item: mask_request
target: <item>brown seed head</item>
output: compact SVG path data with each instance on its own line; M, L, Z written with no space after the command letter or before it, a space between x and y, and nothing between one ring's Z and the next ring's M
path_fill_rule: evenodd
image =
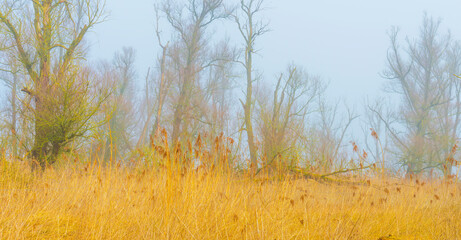
M386 194L389 194L390 192L388 188L385 188L384 191Z
M378 135L374 129L372 128L370 128L371 132L371 136L377 140L379 139Z

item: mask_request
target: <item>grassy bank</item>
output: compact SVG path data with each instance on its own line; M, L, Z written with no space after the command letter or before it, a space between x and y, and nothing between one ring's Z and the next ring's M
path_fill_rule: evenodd
M351 184L323 183L308 179L287 178L276 180L263 174L255 179L241 175L230 175L218 171L208 172L201 170L177 174L164 170L130 169L113 168L109 170L96 165L76 168L69 167L58 170L48 170L40 176L34 176L27 170L3 162L0 180L0 239L377 239L391 235L397 239L461 239L461 190L455 183L411 181L384 180L372 179L363 185Z

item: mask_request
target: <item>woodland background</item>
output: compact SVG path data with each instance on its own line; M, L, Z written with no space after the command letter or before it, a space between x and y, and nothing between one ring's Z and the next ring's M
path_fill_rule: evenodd
M189 156L180 164L184 166L214 165L213 161L205 163L193 154L197 146L211 156L227 155L231 168L257 170L263 168L302 169L309 172L329 173L342 170L373 167L399 175L412 174L451 177L459 171L458 146L461 111L461 53L460 42L444 29L443 22L427 13L423 14L418 35L407 36L396 27L389 26L387 54L381 56L385 63L380 74L385 85L384 93L394 96L395 102L381 98L366 100L361 107L350 107L337 100L327 99L325 92L332 87L319 73L312 73L298 62L278 67L279 74L268 80L254 62L263 36L271 30L270 19L263 15L269 6L263 0L226 1L222 0L156 1L152 19L157 33L151 37L159 51L145 73L137 71L135 50L129 46L115 51L112 59L93 63L85 59L92 49L86 38L96 26L110 20L110 16L103 0L67 0L17 1L3 0L0 9L0 80L5 87L2 92L0 131L0 148L11 161L30 161L33 169L44 168L63 161L62 156L73 156L129 166L132 161L155 165L151 154L159 151L158 146L165 145ZM223 25L235 29L235 41L228 40L221 31ZM361 137L349 138L351 132L361 131ZM350 128L359 121L361 128Z

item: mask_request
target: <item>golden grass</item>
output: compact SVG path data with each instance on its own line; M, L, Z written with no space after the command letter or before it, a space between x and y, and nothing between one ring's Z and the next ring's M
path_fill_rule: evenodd
M389 180L385 181L372 180L370 185L344 185L322 183L312 180L288 178L281 180L270 180L261 176L257 179L215 172L193 171L182 174L174 174L170 171L108 169L100 168L48 170L40 176L32 177L30 173L14 168L8 163L3 163L0 181L0 239L377 239L392 235L396 239L461 239L461 193L459 185L440 182L427 183Z

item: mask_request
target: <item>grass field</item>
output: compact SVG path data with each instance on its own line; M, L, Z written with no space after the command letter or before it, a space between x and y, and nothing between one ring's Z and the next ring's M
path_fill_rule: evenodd
M408 181L388 179L384 180L372 179L361 184L329 183L291 176L279 179L262 174L254 178L243 175L228 174L217 171L193 170L181 174L166 170L105 168L95 165L61 168L57 170L48 170L39 176L33 176L28 170L3 161L0 179L0 239L377 239L461 239L461 190L458 184L443 181L425 182L418 180Z

